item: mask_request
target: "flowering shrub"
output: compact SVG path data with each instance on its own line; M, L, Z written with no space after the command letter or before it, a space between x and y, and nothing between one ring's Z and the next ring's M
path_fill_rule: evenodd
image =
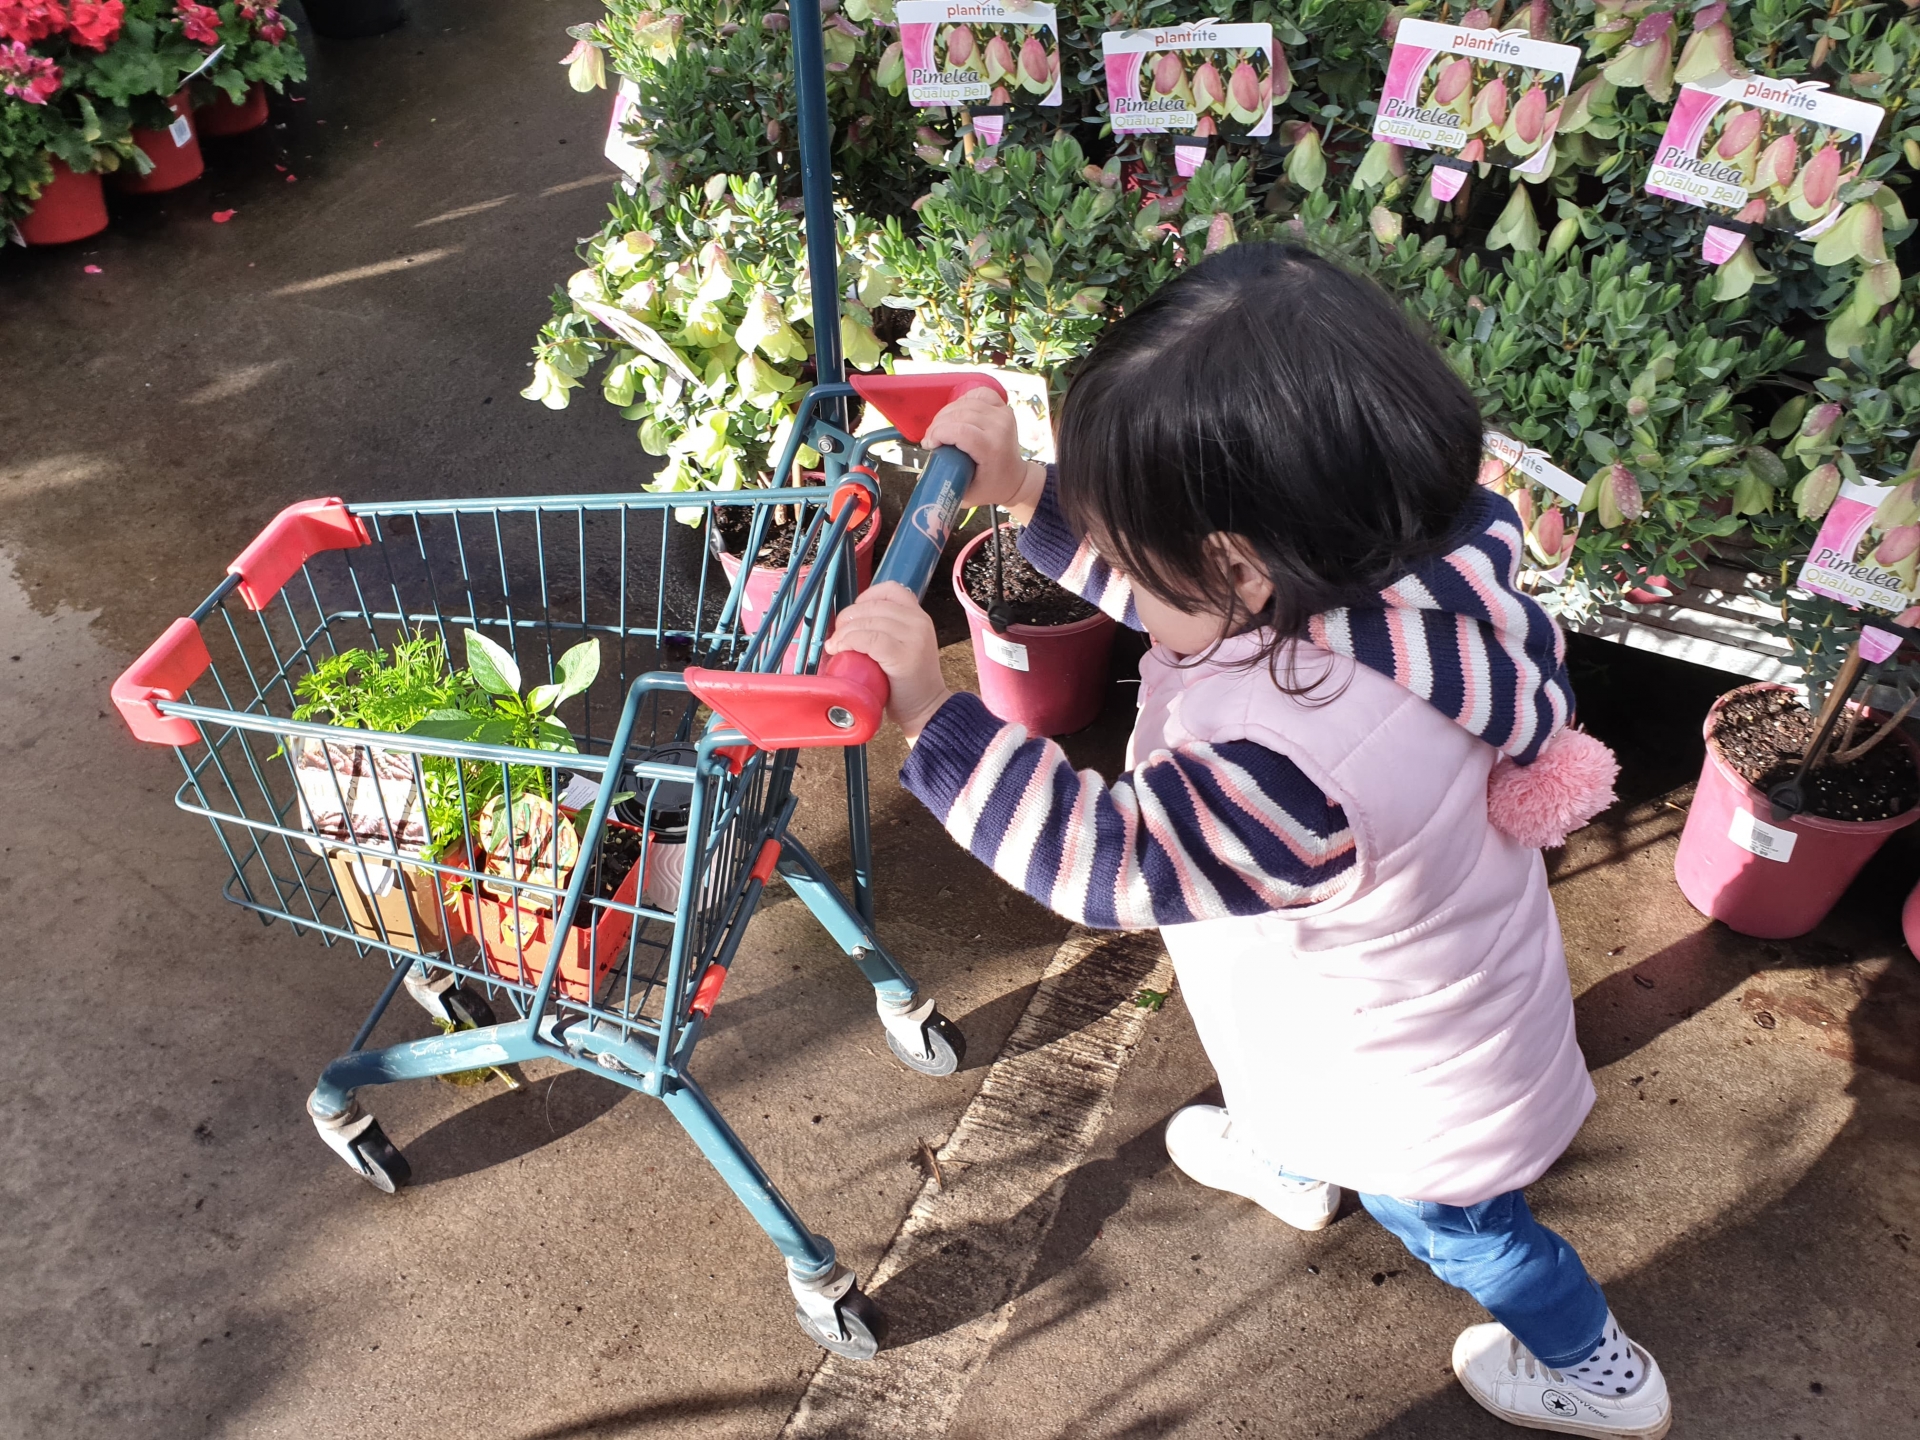
M1794 571L1842 480L1914 484L1920 405L1914 266L1915 171L1920 170L1920 0L1411 0L1251 0L1230 17L1274 26L1274 134L1269 140L1217 136L1208 166L1180 181L1167 137L1110 134L1099 41L1106 28L1180 25L1217 12L1199 0L1060 0L1061 107L1015 103L997 149L980 148L959 113L909 110L892 15L875 0L848 0L828 22L838 164L855 211L896 223L875 241L914 320L901 345L915 355L1039 368L1060 385L1100 329L1200 253L1238 237L1281 234L1332 251L1397 294L1431 326L1485 405L1489 424L1544 450L1585 487L1578 506L1523 492L1534 557L1543 563L1574 534L1572 565L1548 600L1576 618L1657 574L1677 581L1718 554L1774 576L1781 628L1817 669L1829 662L1832 634L1858 625L1831 603L1788 593ZM780 8L751 0L696 0L655 13L620 0L590 34L623 73L644 74L642 138L662 168L647 179L655 203L716 169L765 175L789 197L795 184L784 142L792 111ZM1406 17L1525 32L1580 47L1584 60L1556 114L1528 93L1455 95L1508 149L1538 147L1534 121L1556 120L1547 172L1529 179L1482 161L1453 200L1438 201L1427 183L1433 155L1371 141L1373 111L1398 23ZM1643 185L1680 84L1746 72L1824 85L1885 109L1881 131L1858 169L1782 143L1751 110L1727 115L1715 142L1754 159L1756 215L1803 227L1814 213L1840 217L1816 242L1762 229L1717 269L1700 258L1709 212L1648 194ZM676 441L677 411L647 411L643 396L630 407L656 445ZM913 211L864 188L906 164ZM852 149L863 118L881 153ZM1217 77L1198 79L1211 104Z

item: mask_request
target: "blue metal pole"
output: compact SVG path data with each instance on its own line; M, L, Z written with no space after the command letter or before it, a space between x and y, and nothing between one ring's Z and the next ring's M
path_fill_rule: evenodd
M811 288L817 385L842 383L846 377L839 334L837 236L833 207L834 181L819 0L790 0L789 17L791 27L803 197L803 213ZM835 398L822 406L829 423L841 424L845 402Z

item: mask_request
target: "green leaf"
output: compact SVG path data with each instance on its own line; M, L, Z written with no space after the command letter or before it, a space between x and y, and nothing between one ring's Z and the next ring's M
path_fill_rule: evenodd
M560 703L587 690L597 676L600 662L598 638L585 641L571 648L561 657L557 669L558 680L554 683L536 687L529 693L528 704L534 712L543 712L557 708Z
M499 696L518 696L521 680L519 667L509 651L474 630L465 632L467 644L467 667L476 682L488 693Z

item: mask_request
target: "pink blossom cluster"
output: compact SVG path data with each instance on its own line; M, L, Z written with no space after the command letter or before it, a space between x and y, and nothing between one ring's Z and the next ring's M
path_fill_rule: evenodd
M29 104L46 104L59 90L61 83L61 70L51 59L33 54L23 42L13 40L0 43L0 90Z
M259 36L268 43L279 44L287 34L286 24L278 8L267 0L240 0L240 12L243 18L256 25Z
M220 21L219 13L213 7L194 0L177 0L176 8L184 35L195 43L210 46L220 43L218 28Z
M16 0L0 0L0 40L22 45L63 36L76 45L103 52L119 34L124 14L124 0Z

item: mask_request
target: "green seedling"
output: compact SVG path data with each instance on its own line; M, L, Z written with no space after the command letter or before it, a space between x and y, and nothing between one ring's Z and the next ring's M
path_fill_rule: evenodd
M1133 1003L1139 1008L1157 1012L1162 1009L1171 992L1167 991L1158 991L1148 988L1141 988L1133 998Z

